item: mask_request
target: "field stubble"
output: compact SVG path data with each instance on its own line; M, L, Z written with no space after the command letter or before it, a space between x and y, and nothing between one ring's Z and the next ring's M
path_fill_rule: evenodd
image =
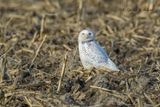
M78 106L91 106L134 107L159 107L160 105L160 24L160 0L127 0L87 0L89 1L81 0L25 0L0 0L0 69L1 73L0 94L0 105L7 107L42 107L65 106L69 105ZM112 60L115 62L121 71L119 72L111 72L97 69L85 70L82 68L77 49L78 42L77 41L79 32L86 27L94 30L96 34L96 39L107 51Z

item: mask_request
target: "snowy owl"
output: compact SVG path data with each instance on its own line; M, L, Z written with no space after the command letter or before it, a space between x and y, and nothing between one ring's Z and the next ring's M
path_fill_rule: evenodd
M119 71L119 70L109 57L102 47L97 43L94 37L94 35L92 31L87 29L83 30L79 33L78 41L79 47L79 51L80 59L84 68L87 69L94 68L92 67L99 68L108 69L112 71Z

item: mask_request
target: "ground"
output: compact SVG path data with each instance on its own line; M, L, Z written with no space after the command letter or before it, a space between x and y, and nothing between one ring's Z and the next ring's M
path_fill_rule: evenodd
M160 107L160 0L0 0L0 74L1 78L0 87L0 105L3 107L51 107L74 106L107 107ZM84 70L79 58L79 55L77 50L78 44L78 33L85 28L91 28L95 33L96 39L102 47L104 47L110 57L120 70L120 72L115 72L96 69ZM63 71L64 75L61 74Z

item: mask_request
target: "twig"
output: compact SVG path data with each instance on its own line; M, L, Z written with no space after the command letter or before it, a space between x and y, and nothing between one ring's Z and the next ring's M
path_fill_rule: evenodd
M153 8L153 0L149 0L149 4L148 9L150 12Z
M132 98L130 93L127 94L127 95L130 100L134 106L136 105L135 101L132 99L134 98Z
M80 24L81 20L84 20L85 10L86 6L85 8L85 0L77 0L78 5L77 14L77 20Z
M24 88L23 90L18 90L14 92L13 91L5 94L5 97L8 97L14 95L29 95L27 94L32 95L36 95L40 96L41 94L38 90L37 92L35 91L29 91L25 90L24 92Z
M110 34L114 34L114 32L110 26L108 25L106 25L107 28Z
M16 39L14 43L10 46L7 48L8 49L4 52L5 53L1 55L0 58L0 59L3 58L14 48L18 41L18 39Z
M44 0L44 1L47 5L48 6L51 8L52 8L52 6L49 0Z
M44 106L43 102L48 103L51 105L51 103L50 104L48 99L43 99L39 97L41 96L37 96L33 99L36 99L38 104L39 104L38 107L44 107ZM53 106L51 106L51 107L52 107Z
M143 105L140 97L139 99L138 97L137 102L138 103L137 106L139 107L143 107Z
M30 43L29 44L29 49L35 40L38 32L36 31Z
M63 77L64 77L65 70L67 61L67 57L68 53L66 53L65 56L62 68L61 75L60 79L59 80L57 91L57 93L59 93L61 86Z
M6 24L4 28L4 32L6 35L8 25L10 24L13 19L13 18L12 16Z
M82 11L83 4L83 0L79 0L77 2L78 4L77 15L78 13L77 17L78 15L77 19L79 19L77 21L81 20L80 19L80 18Z
M34 53L34 51L30 49L26 48L22 48L22 49L16 51L15 53L18 54L24 52L26 52L32 54Z
M11 101L14 96L14 94L13 94L5 101L4 105L5 105L9 102Z
M89 76L85 82L86 83L93 78L93 76Z
M42 18L41 22L40 35L40 39L41 39L43 34L45 21L45 15L43 15Z
M47 36L46 34L43 38L43 39L37 50L35 55L33 59L32 60L30 67L34 64L33 63L35 60L40 50L40 49L42 46Z
M132 36L135 38L147 40L151 41L152 39L148 37L143 36L135 34Z
M160 105L160 103L154 106L155 107L159 107Z
M105 16L107 16L107 17L117 21L124 22L124 18L123 20L121 17L109 14Z
M24 95L25 102L30 106L28 107L33 107L31 103L27 97L25 96Z
M0 59L6 56L8 52L9 53L13 48L14 47L9 47L6 51L5 53L0 56Z
M64 49L65 48L69 51L73 50L68 46L64 44L63 45Z
M0 65L1 77L2 81L1 79L2 82L10 79L9 74L8 76L7 63L7 59L6 58L2 58L1 60L0 58Z
M144 95L148 101L152 104L153 107L155 104L151 99L145 92Z
M104 88L96 86L91 86L89 87L101 90L108 92L114 96L121 99L124 99L124 96L121 94L115 91L107 89L108 88Z

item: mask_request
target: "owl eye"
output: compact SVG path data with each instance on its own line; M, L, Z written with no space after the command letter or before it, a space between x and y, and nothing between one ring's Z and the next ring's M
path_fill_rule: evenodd
M82 35L85 35L85 33L82 33Z
M88 35L92 35L91 31L90 33L89 31Z

